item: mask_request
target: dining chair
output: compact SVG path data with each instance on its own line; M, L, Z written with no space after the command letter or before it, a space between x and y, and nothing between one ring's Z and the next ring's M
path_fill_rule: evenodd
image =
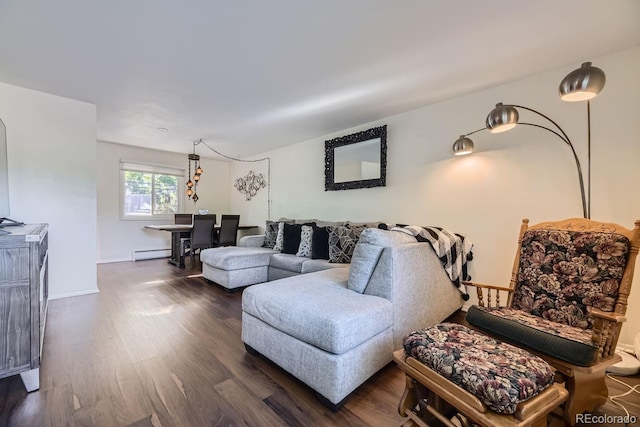
M193 220L193 216L192 214L184 213L175 213L174 216L174 223L177 224L183 225L188 225L192 224Z
M239 225L240 215L222 215L221 220L220 228L214 236L214 246L236 246L237 240L237 234Z
M175 240L172 234L172 246L176 246L172 249L172 253L179 251L179 256L181 264L184 256L184 247L187 246L190 239L190 232L179 232L179 240ZM191 225L193 221L193 214L187 213L174 213L174 224L179 225Z
M182 242L181 253L185 255L189 252L191 260L191 265L193 266L195 262L195 257L196 251L203 249L209 248L214 246L214 228L216 221L216 214L210 214L206 215L193 215L193 226L189 240Z

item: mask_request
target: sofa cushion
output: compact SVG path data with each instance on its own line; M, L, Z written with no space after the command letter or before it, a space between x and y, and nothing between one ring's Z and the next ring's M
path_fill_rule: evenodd
M304 274L325 270L331 268L349 268L351 264L345 263L331 263L327 260L319 259L305 259L302 265L301 273Z
M522 349L499 341L458 324L443 323L411 334L405 338L403 343L406 354L415 358L440 375L462 387L482 400L491 409L502 414L514 414L518 403L525 401L537 395L554 382L554 371L544 360Z
M270 263L269 262L270 267L277 268L297 273L301 273L302 267L303 262L308 259L303 257L298 257L294 255L282 253L276 253L271 256Z
M202 262L216 268L223 270L236 270L240 269L264 266L268 266L270 261L270 257L278 252L271 249L265 248L255 248L230 246L228 247L222 247L205 249L201 251L200 258Z
M383 250L383 247L360 242L356 245L351 262L350 273L348 283L348 288L359 293L363 293L376 266Z
M346 224L342 221L329 221L317 219L312 220L317 226L321 227L332 226L337 226L344 225Z
M361 242L383 247L388 247L411 243L416 243L417 239L413 236L405 233L388 232L387 230L372 228L368 228L361 233L359 240Z
M542 318L517 309L504 307L490 308L473 306L467 312L466 319L470 324L491 334L518 344L547 355L581 366L589 366L595 361L598 350L597 345L591 341L591 331Z
M393 308L391 302L383 298L360 294L346 288L348 270L343 268L335 268L327 270L253 286L245 290L242 299L242 310L276 329L313 346L334 354L342 354L363 343L392 326Z

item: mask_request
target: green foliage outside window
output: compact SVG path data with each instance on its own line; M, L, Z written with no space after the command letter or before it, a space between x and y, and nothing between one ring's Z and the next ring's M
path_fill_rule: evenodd
M179 180L178 176L145 172L128 171L124 171L124 216L138 216L171 215L179 211L179 199L178 194Z

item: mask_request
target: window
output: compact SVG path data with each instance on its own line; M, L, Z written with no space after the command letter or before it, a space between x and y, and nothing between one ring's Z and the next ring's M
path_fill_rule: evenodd
M128 219L171 218L175 212L181 212L182 202L182 194L181 189L183 185L184 170L166 167L126 162L121 162L120 167L121 172L122 192L121 205L122 217Z

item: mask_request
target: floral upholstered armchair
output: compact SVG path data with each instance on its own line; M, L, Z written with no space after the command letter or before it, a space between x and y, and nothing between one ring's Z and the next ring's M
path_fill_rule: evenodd
M576 414L592 410L607 400L608 392L605 382L605 368L621 360L615 349L625 314L634 271L635 261L640 245L640 221L636 221L634 229L629 230L615 224L598 222L585 219L571 219L528 226L528 219L524 219L521 228L511 281L509 288L467 282L477 288L479 304L470 308L466 316L467 322L475 328L512 343L526 348L541 356L555 368L570 394L564 409L565 421L574 425ZM505 307L500 305L500 290L508 293Z

